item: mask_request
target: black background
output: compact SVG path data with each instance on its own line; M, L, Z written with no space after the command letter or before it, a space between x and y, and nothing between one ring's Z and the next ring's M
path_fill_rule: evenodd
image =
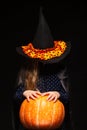
M7 3L3 1L0 5L0 55L1 58L0 65L0 112L1 126L3 130L7 128L8 130L12 130L11 115L11 108L10 108L12 92L15 82L17 72L21 64L21 58L16 52L16 46L23 45L29 42L31 42L34 36L38 22L39 10L40 5L44 6L43 7L43 12L51 30L54 40L63 40L70 41L72 45L71 62L70 68L71 88L72 108L74 125L74 129L77 130L87 129L86 124L86 101L87 95L86 97L87 71L87 59L86 55L87 51L86 47L87 41L87 34L86 30L87 30L86 9L86 3L83 1L77 2L67 2L57 1L49 2L45 1L37 2L33 1L25 2L12 2L12 3L8 1Z

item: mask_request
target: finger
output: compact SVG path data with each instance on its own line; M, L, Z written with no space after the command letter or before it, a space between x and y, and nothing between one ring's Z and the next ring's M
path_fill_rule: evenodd
M40 91L35 92L39 95L42 95Z
M38 96L39 98L39 94L36 92L37 93L33 93L32 95L37 98Z
M56 96L53 101L54 102L56 102L58 98L56 97L58 96Z
M49 94L47 99L48 101L51 97L52 99L52 94Z
M31 94L30 97L30 98L35 100L37 98L35 96Z
M43 96L49 95L49 92L44 92L46 93L42 93L42 97Z
M46 99L49 101L55 100L53 99L56 97L53 96L51 96Z
M30 99L29 97L30 96L26 97L29 103Z

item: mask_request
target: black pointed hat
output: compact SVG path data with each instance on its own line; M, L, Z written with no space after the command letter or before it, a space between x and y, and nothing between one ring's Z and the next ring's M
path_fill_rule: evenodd
M42 6L40 9L39 19L39 23L37 29L36 34L33 41L33 46L38 49L45 49L50 48L54 46L53 41L53 39L48 25L43 15L42 10Z
M39 21L35 37L34 38L32 43L28 43L27 45L18 47L16 48L18 53L23 55L24 56L25 56L32 59L45 63L54 63L58 62L63 59L68 55L66 54L69 54L71 46L71 44L63 41L63 40L58 41L54 41L52 37L52 35L50 31L49 27L46 21L42 12L42 7L40 8Z

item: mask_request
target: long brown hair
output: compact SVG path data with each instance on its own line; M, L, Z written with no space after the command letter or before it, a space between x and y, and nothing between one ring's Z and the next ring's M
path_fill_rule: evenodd
M18 74L17 82L17 86L19 86L21 83L24 84L25 89L30 90L35 90L36 88L36 84L38 77L38 62L34 61L31 61L26 64L24 64L23 68L22 66Z

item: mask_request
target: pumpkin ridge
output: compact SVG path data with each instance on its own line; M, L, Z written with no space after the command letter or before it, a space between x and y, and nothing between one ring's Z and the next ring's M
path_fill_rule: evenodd
M36 121L36 125L39 129L39 123L40 125L39 118L40 114L39 116L40 109L41 99L40 97L39 100L38 98L36 104L37 110Z
M56 106L54 102L53 106L52 110L53 108L52 115L52 121L50 126L51 128L53 124L54 122L55 108Z
M29 114L28 115L29 117L30 127L32 127L31 118L30 107L31 109L30 104L28 104L28 108ZM27 107L27 106L26 105L26 107Z
M24 114L23 119L25 123L26 118L25 117L26 108L27 104L27 100L26 98L25 103L24 109L23 116ZM27 122L26 125L27 127ZM24 105L24 104L23 103L23 105ZM30 113L29 112L29 114L30 114Z
M28 127L32 127L31 114L30 112L31 110L30 100L28 103L27 99L25 99L26 101L25 112L24 116ZM27 117L26 119L26 115L28 115ZM30 123L29 125L27 124ZM32 101L31 100L31 102L32 102ZM26 110L26 108L27 108L27 109Z
M59 127L63 121L65 114L64 106L63 106L62 102L58 101L60 105L58 107L60 112L61 109L61 112L59 116L62 118L59 118Z
M53 113L54 107L54 102L52 101L48 101L48 109L51 108L49 111L50 111L50 115L51 121L50 119L50 124L47 130L50 129L52 129L52 126L54 122L53 123L54 118L53 115L54 111Z
M63 122L65 115L65 110L63 104L62 106L62 114L63 112L62 116L63 114L61 121L62 119L62 123Z

